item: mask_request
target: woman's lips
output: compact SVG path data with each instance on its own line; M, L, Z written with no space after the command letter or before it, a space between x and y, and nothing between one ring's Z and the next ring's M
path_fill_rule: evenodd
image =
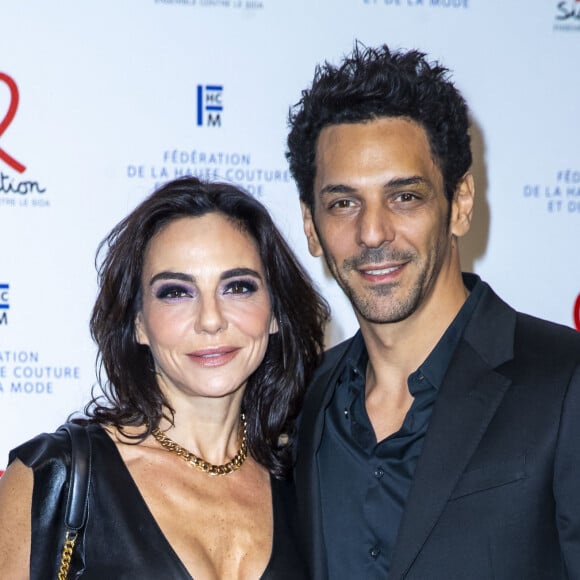
M199 350L188 354L187 356L197 364L204 367L216 367L224 365L230 362L237 355L240 350L238 347L222 347L220 348L216 348Z

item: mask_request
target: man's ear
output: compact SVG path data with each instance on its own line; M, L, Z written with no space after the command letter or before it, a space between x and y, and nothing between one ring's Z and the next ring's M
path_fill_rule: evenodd
M316 230L310 208L305 203L301 201L301 205L304 231L307 238L309 250L312 256L319 257L323 254L322 249Z
M138 344L145 345L149 345L149 342L147 334L145 331L144 324L142 318L142 314L140 311L135 318L134 324L135 328L135 338Z
M457 237L462 237L469 231L472 219L475 191L474 180L471 173L466 173L461 179L456 189L452 203L450 227L450 232Z

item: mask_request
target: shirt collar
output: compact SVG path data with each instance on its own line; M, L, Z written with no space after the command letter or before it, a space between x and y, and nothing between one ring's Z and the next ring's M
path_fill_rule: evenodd
M425 361L420 365L419 370L434 387L439 388L443 380L453 356L465 329L481 297L484 287L479 278L475 277L464 277L464 281L470 293L463 305L443 335Z
M464 283L470 293L463 305L439 341L423 363L419 367L418 372L424 375L431 385L438 389L442 382L454 353L466 327L482 295L484 286L479 277L473 274L463 274ZM368 359L368 354L360 329L354 336L345 355L346 364L345 371L342 375L340 382L347 380L352 386L361 384L356 377L363 378L362 384L364 389L364 380Z

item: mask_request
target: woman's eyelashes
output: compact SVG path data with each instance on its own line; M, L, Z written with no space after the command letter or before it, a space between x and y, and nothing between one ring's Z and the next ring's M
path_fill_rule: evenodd
M195 286L190 287L186 285L175 283L168 283L162 285L155 290L155 297L160 300L171 301L194 298L199 292ZM241 295L252 294L258 291L259 285L258 281L251 279L241 279L229 280L223 283L219 291L225 295Z
M258 289L258 284L255 280L249 279L239 279L228 281L225 285L224 294L242 294L255 293Z
M161 286L156 290L155 295L157 299L164 300L175 300L192 297L194 294L194 290L186 286L179 284L172 283L170 284L165 284Z

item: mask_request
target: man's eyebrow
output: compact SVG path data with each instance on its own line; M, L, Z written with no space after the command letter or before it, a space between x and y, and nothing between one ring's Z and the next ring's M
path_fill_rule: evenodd
M398 178L394 178L390 180L385 184L385 188L395 188L411 186L416 185L426 185L430 184L429 180L421 176L412 176L410 177Z
M352 193L356 192L356 188L342 184L328 184L321 189L319 193L321 195L328 195L337 194Z
M416 175L417 176L403 177L397 177L390 180L382 186L386 189L405 187L417 185L428 185L430 182L424 177ZM355 193L357 188L344 184L337 183L332 185L332 183L323 187L319 192L320 195L346 194Z

